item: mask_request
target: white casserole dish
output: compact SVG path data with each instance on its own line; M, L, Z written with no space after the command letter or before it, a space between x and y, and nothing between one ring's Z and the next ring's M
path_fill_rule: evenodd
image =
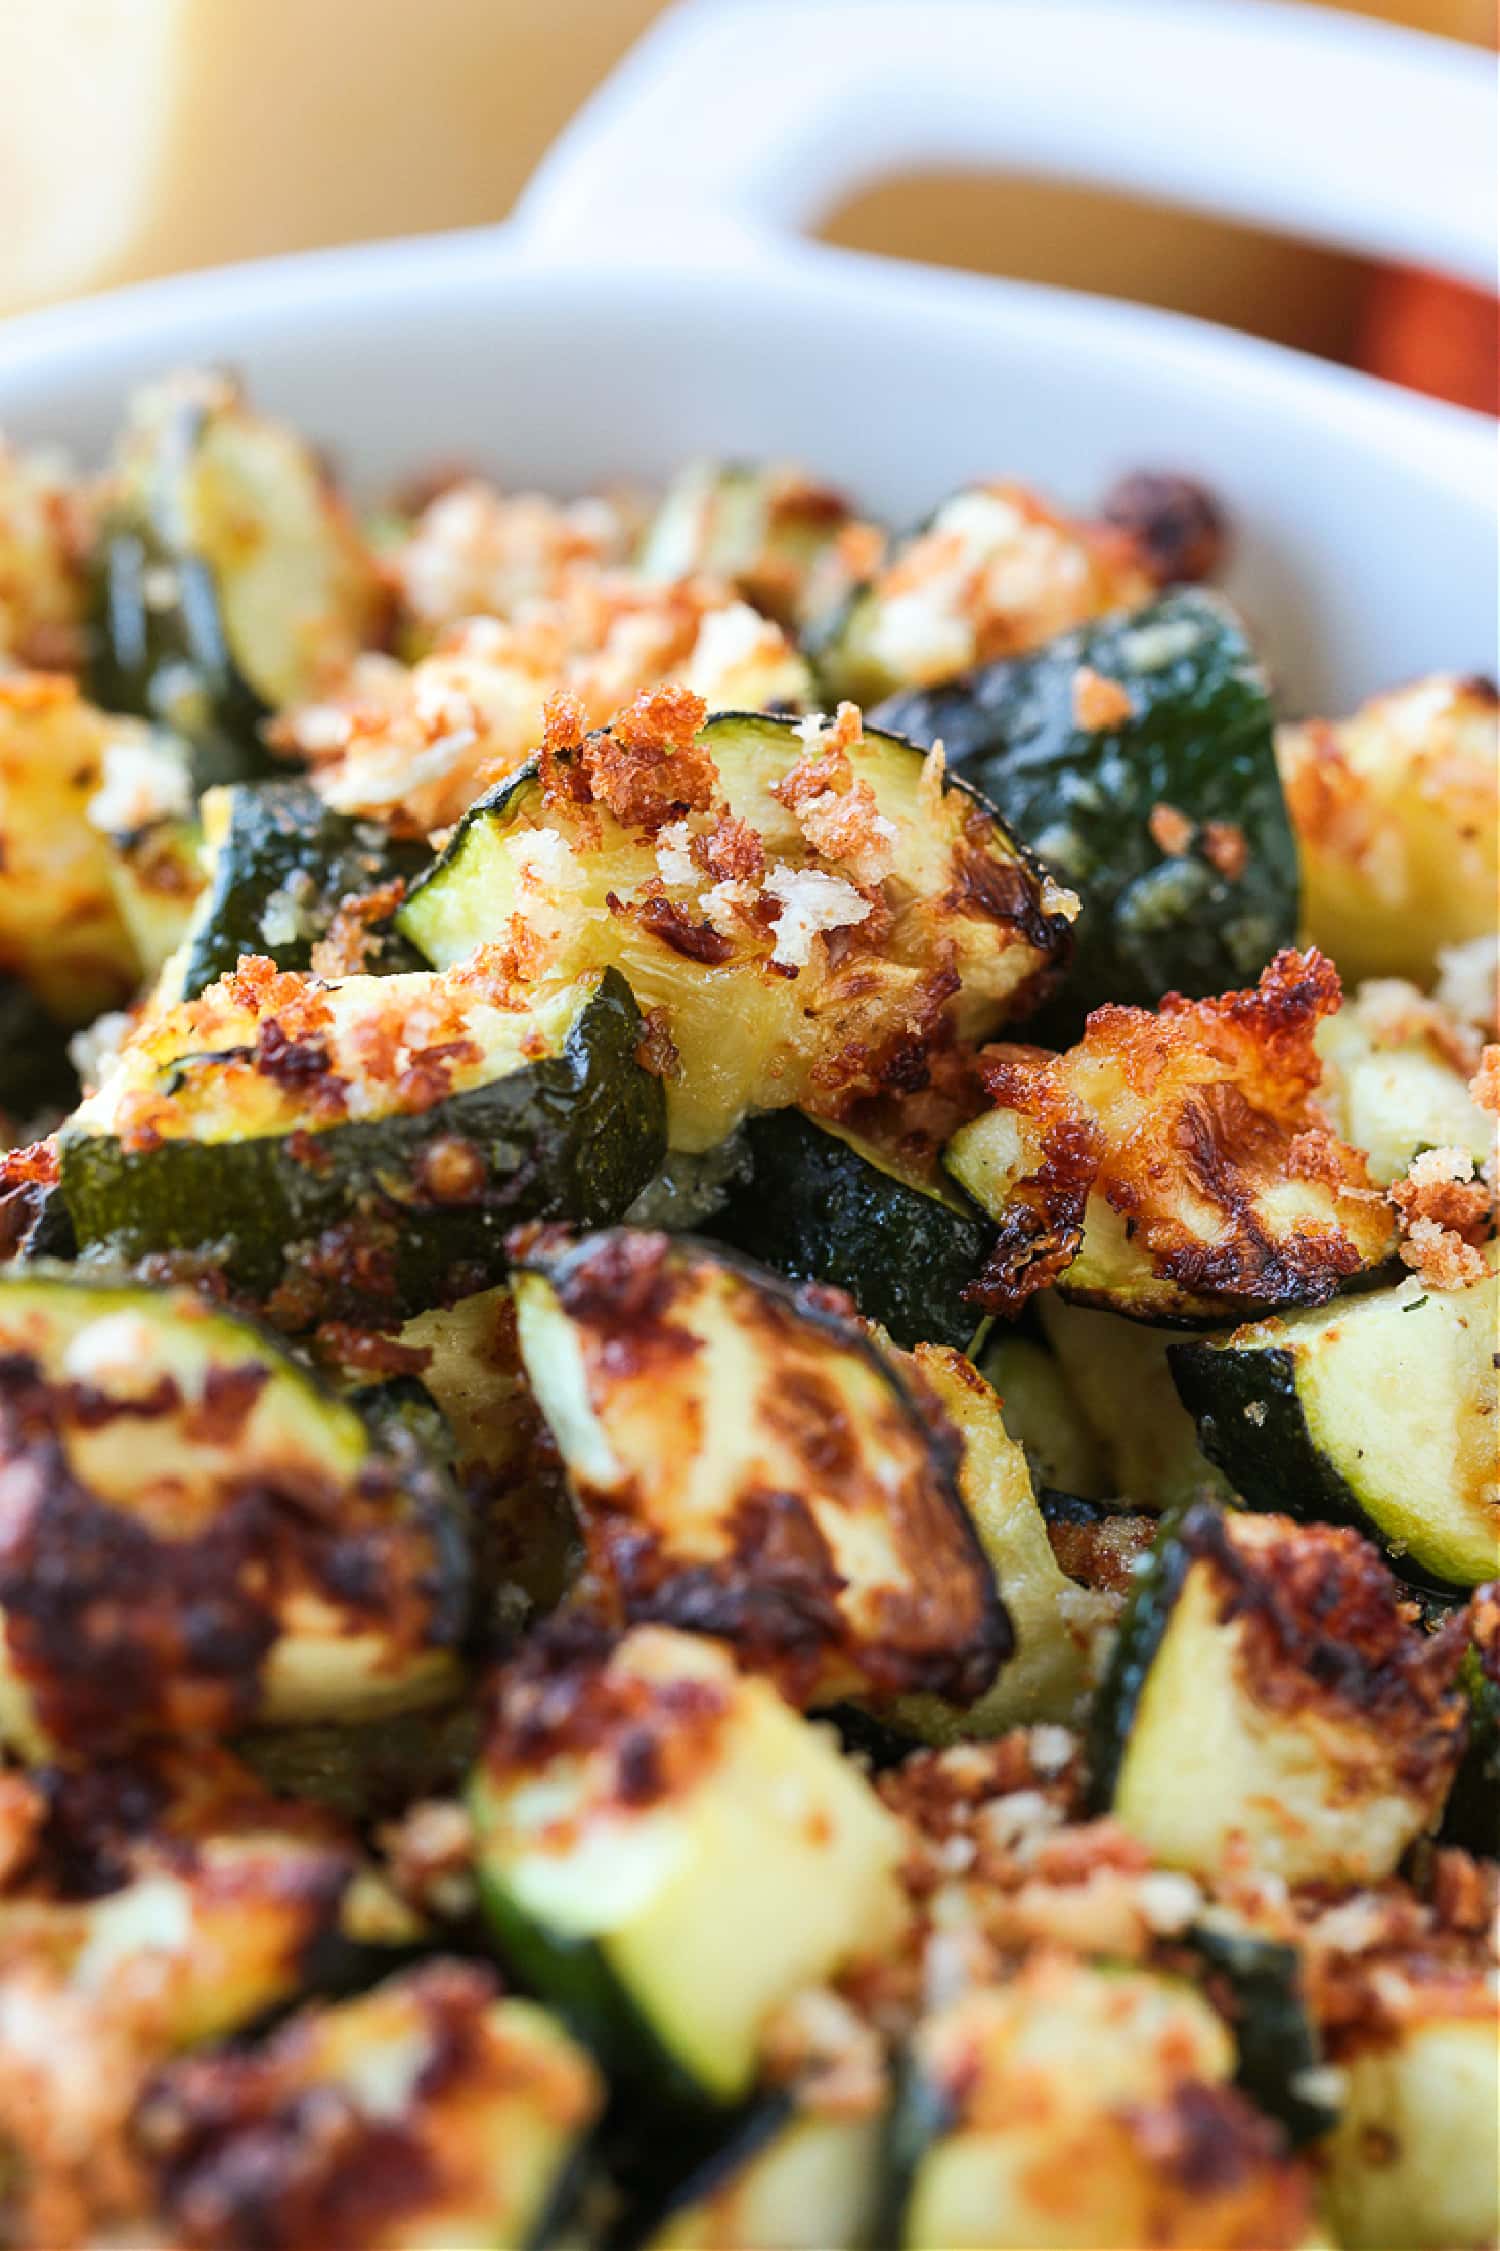
M901 265L806 243L795 234L855 183L922 161L968 162L1107 180L1368 252L1415 259L1494 285L1494 77L1488 56L1346 16L1253 0L709 0L666 16L562 138L507 227L278 260L152 284L9 322L0 334L0 425L97 451L131 385L182 361L227 361L245 371L259 400L318 436L366 483L438 458L471 457L510 481L579 490L607 477L659 475L693 451L795 457L900 522L974 474L1012 474L1086 507L1121 470L1153 465L1201 476L1227 499L1240 533L1232 587L1260 626L1291 704L1335 706L1428 668L1493 669L1496 613L1495 425L1273 346L1164 313L1064 292Z

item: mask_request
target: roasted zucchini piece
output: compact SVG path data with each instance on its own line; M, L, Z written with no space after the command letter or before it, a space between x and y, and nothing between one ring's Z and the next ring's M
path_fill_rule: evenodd
M109 879L141 982L152 984L185 936L204 885L202 833L196 815L155 819L136 831L109 836Z
M1181 1403L1167 1359L1176 1333L1065 1302L1053 1291L1038 1300L1039 1317L1071 1395L1086 1418L1109 1470L1108 1493L1141 1510L1163 1511L1197 1499L1232 1500L1231 1485L1200 1448L1196 1423Z
M655 1169L663 1148L661 1082L638 1060L642 1017L618 973L594 972L520 1007L513 987L486 974L357 976L328 984L258 962L139 1027L103 1085L75 1114L60 1138L63 1190L81 1240L129 1259L167 1250L205 1256L244 1290L269 1298L283 1327L349 1314L387 1320L486 1283L505 1270L505 1234L522 1219L614 1219Z
M376 571L326 473L307 446L286 427L255 414L230 378L191 370L138 392L119 453L101 541L93 692L105 708L155 719L192 745L197 789L274 770L259 725L276 708L308 697L339 676L380 627L382 600Z
M1108 1498L1112 1488L1109 1462L1078 1402L1074 1399L1057 1358L1043 1342L1028 1334L997 1326L985 1346L978 1366L1000 1398L1006 1432L1022 1446L1035 1490L1049 1489L1088 1499Z
M497 2245L524 2251L542 2241L550 2208L601 2105L604 2091L590 2059L551 2017L529 2000L501 1997L493 1974L474 1962L436 1956L353 1999L304 2009L257 2044L183 2059L159 2076L136 2118L136 2139L156 2178L161 2224L172 2242L212 2251L230 2241L272 2251L305 2251L310 2244L360 2245L363 2251L485 2251Z
M1086 620L1148 599L1153 581L1132 539L1111 527L1070 521L1018 485L993 481L964 488L944 501L920 531L898 545L880 570L811 632L808 643L824 694L868 703L904 688L926 688L976 665L1034 648Z
M1447 2246L1491 2244L1500 2232L1500 2171L1496 2162L1500 2091L1500 2043L1496 2040L1494 1970L1476 1969L1468 1978L1423 1973L1421 1964L1403 1977L1399 1963L1382 1968L1378 2020L1334 2048L1344 2087L1342 2118L1323 2149L1325 2195L1337 2241L1349 2251L1446 2251Z
M26 1753L104 1753L148 1736L225 1732L248 1723L343 1719L440 1701L457 1685L455 1650L465 1621L466 1563L453 1495L409 1450L376 1450L362 1421L259 1329L182 1291L153 1291L77 1268L25 1266L0 1275L0 1453L11 1508L0 1575L0 1733Z
M1366 1153L1372 1180L1385 1187L1405 1174L1416 1156L1428 1148L1458 1148L1479 1168L1495 1153L1496 1121L1474 1101L1469 1085L1480 1067L1483 1052L1478 1034L1443 1007L1400 980L1379 979L1364 984L1319 1026L1317 1045L1325 1067L1319 1099L1342 1138Z
M1125 2251L1145 2243L1201 2251L1214 2246L1298 2251L1308 2227L1307 2187L1276 2132L1230 2083L1234 2045L1221 2019L1190 1985L1156 1973L1088 1964L1066 1954L1039 1950L1006 1983L970 1990L919 2024L892 2133L893 2223L888 2237L906 2251L992 2251L996 2245Z
M799 1292L724 1250L647 1230L616 1230L573 1241L545 1236L518 1255L513 1284L525 1370L565 1461L581 1518L592 1595L618 1623L656 1622L720 1636L750 1669L768 1669L799 1704L926 1689L969 1703L988 1688L1011 1645L1004 1604L958 1490L959 1437L861 1327L812 1290Z
M505 945L528 977L553 978L612 962L670 1038L669 1133L674 1150L714 1148L750 1111L810 1103L829 1113L876 1086L923 1084L929 1050L952 1036L982 1036L1036 1001L1066 943L1071 898L1051 887L985 804L895 738L859 732L858 714L847 710L831 728L737 713L704 721L703 705L679 691L661 690L586 738L565 726L540 759L481 799L398 913L397 926L439 968L468 959L481 944Z
M1444 1841L1459 1845L1473 1853L1495 1855L1500 1849L1500 1581L1476 1590L1468 1610L1470 1641L1460 1676L1468 1701L1468 1736L1464 1756L1448 1798L1441 1834Z
M0 1141L10 1142L13 1130L50 1112L70 1109L78 1099L79 1081L68 1055L66 1034L26 984L0 973Z
M1348 720L1284 726L1278 732L1277 753L1301 866L1303 928L1309 940L1330 953L1347 981L1394 975L1430 986L1441 950L1493 933L1496 920L1497 806L1500 802L1500 699L1491 681L1435 676L1371 700Z
M1462 1627L1427 1636L1408 1622L1398 1587L1369 1545L1349 1529L1298 1525L1283 1517L1227 1514L1202 1504L1165 1521L1125 1619L1094 1711L1091 1750L1096 1799L1167 1865L1211 1876L1245 1848L1258 1868L1297 1881L1369 1883L1389 1874L1413 1839L1436 1823L1463 1748Z
M110 846L90 819L90 809L107 787L107 774L148 754L146 732L130 721L112 720L82 700L72 680L56 675L0 673L0 975L20 980L63 1024L77 1024L129 997L137 979L136 960L119 912L112 883Z
M795 1110L752 1117L743 1128L746 1166L731 1182L724 1207L712 1215L708 1231L795 1281L825 1282L849 1292L865 1317L880 1324L902 1348L929 1341L962 1349L971 1343L983 1315L965 1295L982 1274L994 1239L994 1224L934 1165L917 1165L896 1150Z
M794 628L828 612L848 591L846 554L878 558L882 537L873 526L855 524L847 500L788 465L728 463L711 460L690 461L671 481L642 533L634 568L648 580L668 583L703 573L731 582L757 609Z
M807 2108L792 2095L773 2094L754 2105L745 2124L700 2164L670 2194L643 2238L643 2251L817 2251L868 2244L877 2211L883 2118Z
M258 1729L236 1739L235 1750L249 1768L276 1794L324 1807L352 1822L367 1823L395 1816L415 1799L445 1795L460 1785L478 1750L480 1719L471 1702L409 1712L387 1713L370 1720Z
M1236 2049L1236 2083L1261 2112L1279 2123L1295 2146L1320 2138L1336 2124L1339 2115L1338 2076L1326 2063L1320 2032L1307 1994L1302 1951L1296 1944L1271 1938L1244 1926L1223 1908L1210 1907L1191 1927L1186 1940L1203 1965L1210 1992L1232 2024Z
M952 1177L997 1221L1000 1242L986 1274L986 1305L1010 1312L1036 1287L1056 1279L1064 1296L1148 1322L1201 1326L1282 1306L1322 1304L1352 1277L1387 1262L1395 1251L1394 1210L1369 1178L1365 1158L1329 1132L1314 1099L1322 1068L1314 1046L1315 1027L1339 1005L1338 977L1326 957L1285 952L1250 990L1190 1003L1170 994L1157 1012L1103 1005L1091 1014L1082 1042L1059 1057L1019 1046L989 1050L983 1073L996 1107L959 1130L943 1155Z
M22 450L0 438L0 658L6 665L58 672L75 669L83 657L88 596L87 553L94 536L92 487L72 472L66 459L49 447Z
M877 1959L901 1938L907 1914L897 1872L906 1845L901 1827L826 1731L792 1712L767 1680L739 1673L722 1645L658 1627L637 1627L612 1647L577 1624L543 1628L499 1682L491 1729L470 1789L481 1889L503 1950L524 1978L574 2022L610 2066L666 2102L733 2104L751 2090L767 2019L795 1993L862 1959Z
M1115 1606L1072 1584L1057 1562L1020 1445L1008 1435L996 1394L967 1359L950 1349L924 1345L915 1354L916 1369L962 1437L959 1493L1004 1599L1014 1645L992 1686L965 1706L932 1694L902 1696L888 1711L892 1724L923 1742L936 1743L998 1735L1017 1725L1075 1719L1098 1670L1101 1638L1112 1621Z
M399 902L403 885L431 862L426 844L393 839L382 827L335 812L304 782L282 781L217 788L206 793L201 809L206 885L159 997L168 1002L192 1000L235 968L242 954L268 958L283 970L308 969L316 941L327 938L341 907L372 897L378 911L369 925L359 916L350 937L358 967L380 974L423 967L420 956L383 927Z
M1012 827L1084 902L1068 981L1049 1019L1049 1031L1075 1037L1088 1010L1104 1001L1153 1006L1170 990L1202 997L1254 978L1297 931L1297 858L1277 772L1268 684L1232 608L1215 593L1181 588L1130 614L1085 625L1019 661L991 665L934 691L897 697L879 709L879 722L923 745L941 741L948 759L992 801Z
M1216 1338L1175 1343L1167 1354L1181 1398L1197 1422L1201 1445L1251 1507L1354 1525L1382 1545L1395 1571L1427 1583L1475 1586L1500 1570L1496 1349L1500 1253L1490 1245L1485 1279L1454 1290L1427 1289L1415 1276L1326 1309L1272 1317Z

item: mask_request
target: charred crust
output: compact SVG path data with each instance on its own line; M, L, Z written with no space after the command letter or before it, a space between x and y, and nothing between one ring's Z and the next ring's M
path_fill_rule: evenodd
M1138 472L1120 479L1107 494L1102 511L1104 521L1128 535L1141 561L1159 586L1199 582L1214 578L1223 566L1228 539L1227 519L1214 495L1197 480L1171 473Z

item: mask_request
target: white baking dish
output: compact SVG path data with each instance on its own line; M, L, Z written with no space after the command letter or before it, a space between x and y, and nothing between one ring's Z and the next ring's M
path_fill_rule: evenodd
M1149 464L1200 474L1226 496L1241 532L1234 587L1263 629L1291 701L1339 703L1425 668L1492 669L1497 618L1494 425L1292 353L1181 318L1053 290L920 269L807 244L795 232L858 180L935 158L1091 177L1494 281L1494 96L1490 58L1360 20L1260 0L735 0L674 10L567 132L508 227L281 260L141 287L9 323L0 334L0 423L95 450L133 382L182 360L226 360L369 481L438 457L474 456L507 478L565 490L623 474L657 474L695 450L796 456L899 521L972 474L1013 473L1085 505L1122 469Z

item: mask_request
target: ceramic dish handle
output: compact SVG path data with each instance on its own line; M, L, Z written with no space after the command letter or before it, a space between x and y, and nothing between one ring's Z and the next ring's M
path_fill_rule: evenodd
M880 177L932 163L1039 173L1109 184L1364 254L1424 264L1493 288L1496 276L1495 75L1492 57L1441 39L1282 0L678 0L586 106L543 163L516 212L524 233L550 256L579 252L723 259L810 228L849 191Z

